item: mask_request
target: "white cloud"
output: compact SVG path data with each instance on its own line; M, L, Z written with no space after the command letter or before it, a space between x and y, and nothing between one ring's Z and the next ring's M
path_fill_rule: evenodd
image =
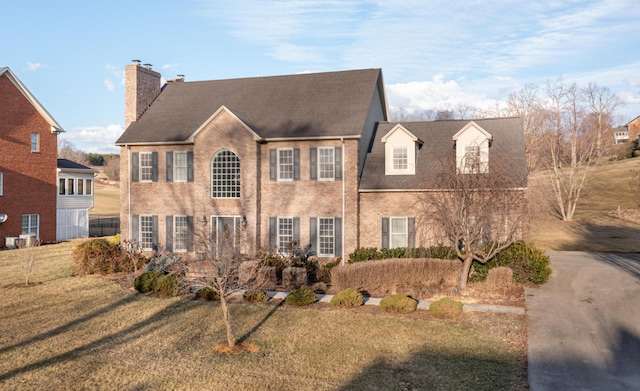
M104 81L108 91L111 92L113 92L115 88L114 84L111 80L107 79Z
M111 64L107 64L106 66L105 64L105 70L110 74L112 78L118 80L119 85L124 85L125 83L125 76L124 71L120 68ZM110 86L115 86L115 83L114 83L110 81L108 82L112 85ZM109 91L114 91L111 89L109 89L109 84L107 84L107 89L108 87ZM107 83L106 80L105 83Z
M119 124L113 124L106 126L87 126L74 128L63 134L61 137L73 142L76 148L85 152L106 153L118 153L118 148L114 146L114 143L123 132L123 127Z
M36 71L39 69L44 67L44 65L40 63L37 63L27 62L27 69L30 71Z

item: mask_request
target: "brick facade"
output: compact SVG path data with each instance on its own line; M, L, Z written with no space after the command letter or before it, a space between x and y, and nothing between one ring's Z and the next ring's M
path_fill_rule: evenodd
M5 237L16 237L22 233L22 215L39 214L39 238L44 242L54 242L56 238L56 202L57 136L52 131L52 126L6 75L0 75L0 171L3 175L3 192L0 198L0 214L8 214L8 220L0 225L0 247L5 246ZM39 152L31 152L31 133L39 134Z

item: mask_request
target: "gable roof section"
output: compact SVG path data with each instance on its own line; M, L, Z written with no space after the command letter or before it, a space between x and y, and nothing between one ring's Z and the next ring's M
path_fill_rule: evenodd
M388 139L392 135L397 131L403 132L404 133L411 138L411 140L420 144L424 143L422 141L403 126L399 123L395 126L382 137L381 142L385 144Z
M131 124L117 141L115 145L136 144L155 144L188 143L191 137L223 106L232 113L249 129L262 139L357 137L361 134L374 93L381 77L381 69L360 70L250 78L192 82L172 82L164 86L161 93L138 121ZM386 100L383 95L381 100L386 106Z
M434 183L437 176L442 173L442 161L455 162L455 153L453 136L471 122L482 128L492 136L493 141L489 151L489 171L493 162L499 161L503 164L508 164L518 187L527 187L527 180L523 128L521 118L498 118L496 119L428 121L420 122L382 122L378 124L371 148L366 157L359 187L362 192L377 191L438 190L429 187ZM381 135L385 135L399 123L418 138L425 141L416 156L416 170L415 175L385 175L385 150Z
M54 133L65 132L62 128L55 120L40 103L35 97L27 88L8 67L0 67L0 77L4 76L7 77L18 90L29 102L44 119L48 122L51 127L51 132Z
M456 142L460 136L465 133L468 129L472 128L476 129L482 133L488 140L492 140L492 135L487 132L487 131L480 126L474 121L469 121L464 127L457 132L456 132L452 138Z

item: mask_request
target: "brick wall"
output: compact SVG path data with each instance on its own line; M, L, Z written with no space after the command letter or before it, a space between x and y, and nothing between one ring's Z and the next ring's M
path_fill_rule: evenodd
M0 247L5 246L5 236L18 236L21 232L23 214L39 214L40 223L39 237L44 242L54 242L56 238L56 180L57 158L57 136L51 132L51 126L37 111L6 76L1 76L0 82L0 170L3 174L3 194L0 198L0 213L8 214L8 220L0 226ZM31 132L38 133L40 141L39 152L31 152Z

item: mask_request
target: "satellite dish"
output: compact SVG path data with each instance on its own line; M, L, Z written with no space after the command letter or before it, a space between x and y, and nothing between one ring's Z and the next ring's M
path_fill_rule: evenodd
M5 222L7 220L8 216L5 214L0 214L0 224Z

